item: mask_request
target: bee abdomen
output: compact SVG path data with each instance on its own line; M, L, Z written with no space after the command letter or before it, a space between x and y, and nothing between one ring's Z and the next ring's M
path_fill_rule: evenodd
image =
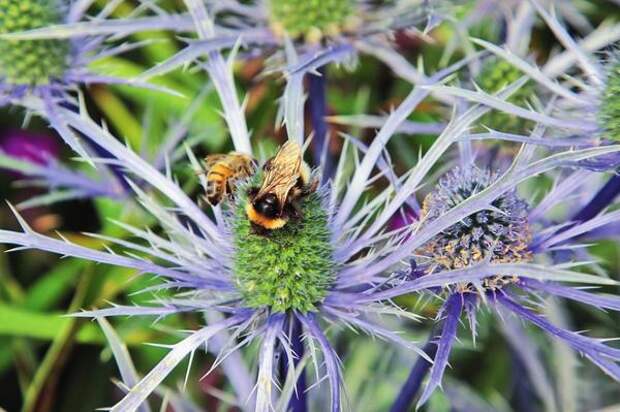
M206 194L206 198L210 204L214 206L218 204L221 200L224 194L223 185L216 182L211 181L207 183Z
M206 197L210 204L215 206L220 202L226 193L227 181L233 171L227 166L223 164L215 164L207 174L207 180Z

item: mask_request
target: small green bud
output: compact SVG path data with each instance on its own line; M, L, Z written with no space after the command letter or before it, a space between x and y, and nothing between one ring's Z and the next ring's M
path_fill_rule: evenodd
M52 40L0 40L0 77L7 83L11 85L40 85L49 84L52 79L63 75L67 68L70 45L67 40ZM53 0L0 0L0 34L30 30L60 23L62 17L57 2Z
M616 58L611 64L608 72L606 85L602 95L599 113L598 117L599 123L604 132L603 136L609 140L620 141L620 59Z
M476 82L481 89L487 93L494 94L498 92L510 84L516 81L522 76L522 72L507 61L494 58L485 62L485 66L477 77ZM479 124L483 125L492 129L504 132L521 133L528 133L533 126L532 122L513 115L495 110L488 112L480 118ZM534 86L532 82L528 82L513 94L507 101L518 106L525 106L534 93Z
M285 32L292 38L304 38L309 42L318 42L324 37L333 36L348 29L354 20L352 16L355 4L354 0L269 0L270 19L275 32Z

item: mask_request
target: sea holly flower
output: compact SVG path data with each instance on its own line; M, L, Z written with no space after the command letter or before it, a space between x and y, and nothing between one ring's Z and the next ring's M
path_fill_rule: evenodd
M577 171L567 176L560 175L564 181L557 183L537 207L532 208L512 188L494 199L489 209L469 214L458 222L440 231L418 249L416 261L426 269L419 279L432 278L434 271L475 266L479 262L501 262L518 264L539 260L544 256L553 259L555 253L563 251L576 252L585 261L593 261L583 248L589 233L617 221L620 216L618 212L607 212L582 220L554 224L544 217L550 209L564 202L581 203L587 208L590 181L599 176L592 172ZM437 332L436 340L429 341L428 351L434 358L433 366L421 359L413 369L407 386L403 388L395 405L407 405L412 401L426 373L430 368L430 377L417 405L425 403L440 384L456 337L459 320L463 314L468 320L475 342L476 326L476 314L480 305L484 303L498 311L501 319L513 315L540 328L552 337L559 339L591 361L614 379L620 380L620 350L604 343L606 339L596 339L555 326L535 309L530 308L529 302L546 295L561 297L598 308L620 311L620 298L614 295L599 295L557 283L532 279L515 268L514 272L505 272L487 277L475 282L468 281L443 289L436 288L431 291L446 298L438 317L441 321L441 330ZM503 177L488 170L482 170L473 165L468 168L456 168L443 177L424 201L421 227L431 227L453 208L464 205L488 191ZM608 284L618 283L609 279ZM566 200L568 192L572 197Z
M110 238L102 239L125 249L132 257L97 251L34 233L22 220L24 233L2 232L2 241L21 243L36 239L37 248L154 273L168 280L155 289L169 290L179 288L184 291L149 307L113 307L96 313L102 316L125 315L146 315L163 316L187 311L221 313L226 316L194 332L173 347L161 363L141 380L113 410L132 410L138 407L176 365L186 356L225 331L241 341L226 341L221 350L223 359L235 348L260 339L259 372L255 404L257 410L268 410L272 403L271 394L275 378L274 357L277 346L285 348L282 353L292 366L298 364L290 345L303 334L306 338L304 346L311 359L317 359L322 352L332 394L331 410L340 410L340 375L337 357L326 336L321 323L323 319L351 325L385 339L395 341L413 350L418 349L405 338L373 321L380 314L407 314L382 302L357 307L348 302L350 286L339 286L344 272L364 263L364 257L344 258L350 238L359 230L357 226L382 203L378 202L353 218L333 223L339 200L346 192L345 176L337 175L339 181L335 186L323 185L303 201L300 221L291 221L282 229L267 236L254 233L245 214L246 200L242 192L235 203L224 209L215 207L211 218L170 178L159 172L90 119L82 106L79 113L66 109L59 110L62 118L75 131L95 139L129 175L148 183L171 200L174 209L134 185L136 196L159 221L164 235L122 224L124 228L146 244ZM426 91L417 88L411 97L393 116L381 133L389 138L393 130L426 95ZM286 99L290 105L285 116L290 134L303 146L303 118L297 118L299 100ZM243 406L251 398L252 386L231 377L231 381ZM400 236L398 232L386 245L384 235L375 240L385 246L376 253L389 254ZM347 195L351 203L366 187L370 176L356 178L361 183L354 186L359 193ZM288 325L297 321L303 331L296 338L287 336ZM365 163L372 164L382 155L376 144ZM285 379L293 379L294 367ZM290 95L298 95L298 91L288 89ZM374 287L361 283L362 290ZM189 155L197 169L200 164ZM247 141L239 147L250 147ZM81 316L92 316L91 311ZM321 365L317 360L317 373Z
M53 39L38 41L17 41L5 40L0 43L0 61L1 75L5 83L14 87L34 87L48 85L56 79L62 78L69 64L70 52L70 45L67 41ZM53 0L45 1L4 1L0 6L0 33L5 34L17 31L23 31L43 27L47 25L59 23L62 17L61 3Z
M347 31L356 29L357 23L354 12L356 5L354 1L328 1L324 2L312 1L307 2L292 0L271 0L266 2L269 13L269 19L274 33L282 35L286 34L293 38L304 38L305 42L315 43L320 42L323 37L327 36L332 37Z
M425 256L431 256L433 263L443 270L463 268L482 261L499 262L525 262L530 260L531 253L527 247L532 235L527 220L527 204L513 192L506 192L492 202L493 210L484 210L470 216L447 229L424 245L422 252ZM424 199L421 220L431 222L471 196L489 186L494 177L489 170L481 170L475 167L466 169L457 167L441 179L435 189ZM486 279L484 287L491 287L494 281L498 281L500 286L511 279ZM461 285L461 292L474 285Z
M554 95L559 100L556 110L558 117L569 119L576 117L585 121L572 124L573 131L592 134L594 129L601 138L609 139L602 131L610 127L606 124L610 116L605 115L613 105L605 104L605 98L613 88L613 59L604 67L590 54L612 45L620 39L617 24L604 23L594 30L590 28L586 18L578 13L573 4L566 3L559 7L552 1L531 0L505 7L506 32L503 47L481 39L472 39L473 43L496 55L496 59L489 59L492 64L482 62L480 71L476 77L476 83L482 93L464 96L470 100L503 108L493 112L498 114L498 121L487 119L481 123L494 130L507 131L507 126L513 126L511 132L524 135L532 128L530 113L522 109L537 103L535 99L545 100ZM538 17L543 20L565 48L565 52L550 56L546 61L539 56L531 56L530 44L533 30ZM521 91L509 100L507 105L484 98L483 94L492 95L502 87L501 76L494 80L493 72L504 74L503 79L525 75L531 79ZM575 27L584 29L588 27L588 36L579 41L571 36L559 21L568 21ZM579 85L571 90L575 83L572 79L566 83L566 72L574 75L577 70L582 70L586 75L585 82L578 81ZM478 7L493 7L494 0L478 2ZM499 64L503 69L494 69ZM548 11L549 6L553 12ZM535 62L541 62L539 66Z
M103 47L109 36L91 36L87 34L71 38L22 38L20 33L41 29L61 24L72 24L84 18L92 2L88 1L36 0L5 0L0 3L0 105L15 105L40 114L52 123L57 123L55 127L59 129L63 128L55 114L58 107L62 105L75 105L73 94L82 85L95 83L112 84L141 83L130 80L96 74L89 69L89 64L101 58L129 51L138 45L124 44L113 47ZM71 147L83 157L88 158L87 151L77 137L65 133L61 135ZM113 7L106 7L94 19L104 19L113 11ZM153 87L143 83L142 87Z

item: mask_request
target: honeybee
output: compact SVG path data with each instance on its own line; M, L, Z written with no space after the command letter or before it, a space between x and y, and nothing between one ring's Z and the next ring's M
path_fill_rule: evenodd
M246 154L237 152L231 152L227 154L218 154L208 155L205 160L207 184L205 197L210 204L214 206L218 204L224 197L234 194L235 184L237 180L249 177L255 173L256 169L256 162L252 157Z
M246 213L249 219L257 229L275 230L283 227L291 217L296 218L301 217L301 210L299 204L299 200L315 190L318 184L317 180L310 182L311 178L310 168L302 159L302 150L298 143L288 141L279 150L274 157L268 160L263 167L265 175L261 188L256 187L250 188L248 192L248 201L246 205Z

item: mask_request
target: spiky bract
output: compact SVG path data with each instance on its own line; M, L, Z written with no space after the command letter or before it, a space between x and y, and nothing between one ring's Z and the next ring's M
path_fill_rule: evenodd
M292 219L282 228L264 233L257 232L248 219L245 210L245 205L248 200L242 188L236 204L233 227L235 252L234 259L234 274L235 282L243 297L247 306L256 308L267 307L276 312L295 310L302 312L312 311L324 299L333 280L336 269L333 258L333 248L331 242L331 233L328 226L328 215L322 204L321 198L318 193L312 193L301 201L302 218Z
M67 40L0 40L0 75L6 83L13 85L26 85L31 86L49 84L52 79L62 76L67 67L70 45ZM0 34L24 31L43 27L54 24L61 23L62 13L56 0L0 0Z
M462 268L486 260L493 263L506 262L520 262L529 260L531 256L527 246L531 237L528 221L527 204L513 190L502 195L492 202L493 210L483 210L475 213L441 232L426 244L423 251L441 270ZM422 213L422 217L428 224L468 198L483 190L493 182L493 174L488 170L456 168L441 179L436 189L425 198ZM512 282L513 278L489 278L484 285L490 288L500 287L505 283Z
M476 78L476 82L481 89L490 94L495 94L510 84L518 80L523 74L520 70L504 60L493 58L484 62L484 66L479 74ZM511 114L495 110L485 113L479 121L480 124L495 130L504 132L521 133L527 133L533 126L532 122ZM529 100L534 93L534 86L532 82L528 82L513 94L507 101L520 106L526 106Z
M608 72L606 85L603 93L599 115L599 123L604 132L605 138L616 141L620 141L620 59L616 58L611 63Z
M318 41L324 36L333 36L344 30L353 11L355 2L351 0L269 0L269 7L272 24L276 30L283 30L292 38L304 37L309 41Z

